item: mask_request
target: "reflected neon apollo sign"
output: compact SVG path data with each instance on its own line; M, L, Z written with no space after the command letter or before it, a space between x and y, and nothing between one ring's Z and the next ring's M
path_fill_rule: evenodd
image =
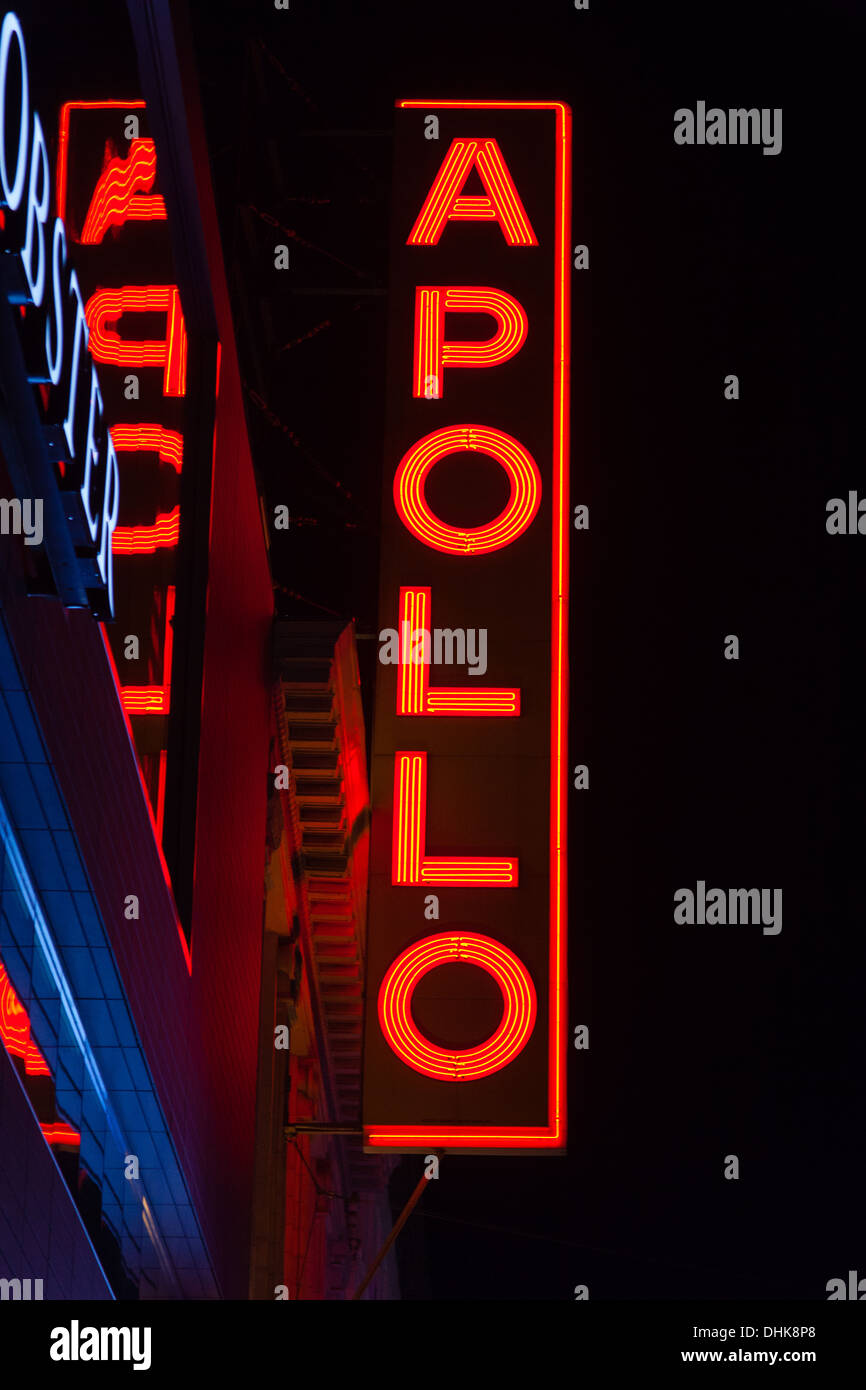
M561 102L405 102L397 110L387 441L380 604L382 624L400 633L400 662L378 670L372 763L373 818L365 1050L364 1138L367 1149L557 1150L565 1145L565 752L567 696L567 597L570 113ZM481 625L489 631L489 685L439 684L437 668L413 655L435 608L439 623Z

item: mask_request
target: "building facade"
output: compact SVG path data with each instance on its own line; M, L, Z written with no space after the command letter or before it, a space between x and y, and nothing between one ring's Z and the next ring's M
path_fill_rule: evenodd
M274 802L274 751L290 734L274 702L273 607L266 529L247 433L242 386L193 62L176 5L68 6L48 19L38 6L3 15L0 244L0 881L0 1273L4 1297L78 1298L236 1298L346 1295L352 1272L339 1255L339 1276L328 1275L328 1260L362 1228L344 1215L361 1181L340 1137L304 1139L286 1133L289 1117L318 1116L331 1123L355 1094L341 1079L315 954L315 919L306 873L295 789ZM270 1141L282 1152L277 1260L256 1225L273 1192ZM297 1018L280 1086L269 1083L279 1062L268 1008ZM379 1169L378 1206L359 1260L388 1225ZM274 901L275 864L288 867L286 896ZM349 647L331 638L333 669L346 667ZM285 808L283 839L273 844L275 804ZM307 1276L297 1258L301 1235L312 1243ZM357 899L357 952L362 950L363 914ZM339 1218L324 1209L339 1191Z

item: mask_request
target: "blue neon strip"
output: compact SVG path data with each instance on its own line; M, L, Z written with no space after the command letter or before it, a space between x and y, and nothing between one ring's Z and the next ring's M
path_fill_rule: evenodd
M18 842L14 827L8 815L3 798L0 793L0 837L14 872L18 888L34 925L36 937L63 1006L69 1024L84 1061L92 1086L105 1114L107 1125L120 1152L125 1156L130 1150L109 1099L107 1089L89 1043L85 1029L79 1014ZM141 1179L135 1182L145 1215L147 1232L165 1274L174 1283L175 1277L167 1252L157 1230Z
M36 937L63 1005L69 1024L82 1055L94 1090L104 1111L113 1137L123 1152L127 1152L122 1132L110 1105L107 1090L89 1044L85 1030L76 1006L19 846L15 830L8 816L3 798L0 793L0 836L15 873L17 885L35 927Z

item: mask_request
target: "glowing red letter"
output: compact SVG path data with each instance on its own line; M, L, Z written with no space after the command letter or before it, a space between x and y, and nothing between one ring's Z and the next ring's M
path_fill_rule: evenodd
M496 139L457 139L453 141L407 240L408 245L437 245L447 221L497 221L509 246L538 245L537 240ZM474 166L486 191L484 196L464 196L461 192Z
M517 716L520 712L520 690L501 688L472 689L465 688L429 687L427 665L418 652L418 634L431 632L431 588L400 588L398 641L400 666L397 699L397 715L460 716Z
M528 319L522 304L503 291L490 287L418 286L416 291L414 358L414 397L442 397L444 366L491 367L505 362L519 351L528 336ZM444 342L445 313L457 311L488 314L497 321L497 332L487 341ZM432 376L435 389L428 393L427 385Z
M496 887L516 887L518 883L518 859L479 857L430 857L425 854L426 815L427 754L423 752L397 752L395 762L392 861L392 884L401 886L416 885Z
M395 475L393 493L395 507L406 528L425 545L445 553L460 555L482 554L507 547L530 526L538 510L541 496L541 480L537 466L528 451L510 435L497 429L475 425L454 425L424 436L403 457ZM451 454L466 450L478 451L495 459L508 475L511 490L509 500L502 512L490 522L478 528L464 528L448 525L437 518L426 501L425 482L435 464Z
M89 344L92 357L99 362L131 367L164 366L163 394L167 396L184 396L185 390L187 340L178 287L174 285L142 286L129 285L116 289L102 289L95 292L88 301L85 312L90 330ZM123 341L114 329L119 318L128 313L151 313L159 311L166 313L166 338L160 341Z
M167 215L164 199L159 195L148 195L156 176L156 144L150 139L132 139L126 160L116 157L108 162L103 170L94 192L81 235L81 243L99 245L109 227L122 225L126 220L152 220L165 219Z
M380 985L378 1004L380 1024L384 1035L396 1055L412 1069L442 1081L468 1081L492 1074L506 1066L521 1052L533 1030L537 1011L536 993L531 978L520 960L499 942L476 933L457 931L430 936L413 944L392 963ZM503 1017L491 1037L478 1046L460 1050L447 1050L431 1044L416 1027L411 1011L412 993L422 977L437 966L457 963L472 964L488 972L498 983L503 997Z

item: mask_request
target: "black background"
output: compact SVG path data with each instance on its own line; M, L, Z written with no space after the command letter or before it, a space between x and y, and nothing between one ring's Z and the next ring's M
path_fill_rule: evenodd
M862 537L827 536L825 503L862 483L862 449L850 433L858 328L853 302L862 154L857 138L862 32L853 3L592 3L588 13L557 3L324 4L293 0L285 13L260 0L235 7L191 6L245 373L281 425L250 404L252 439L270 503L290 503L294 526L271 549L283 611L309 620L319 610L357 616L360 633L376 629L377 525L381 481L391 114L396 97L543 97L567 100L575 111L573 240L590 246L590 270L573 274L572 501L590 505L590 529L571 542L571 761L590 765L590 791L570 793L570 1028L589 1024L590 1051L570 1054L568 1158L446 1159L399 1242L407 1298L570 1299L578 1282L595 1298L825 1298L826 1280L866 1266L863 1220L863 928ZM675 927L672 894L702 878L710 886L783 888L783 932L769 938L757 926ZM673 112L707 105L783 108L783 149L675 146ZM261 211L293 230L291 272L272 270L276 233ZM420 1163L408 1159L395 1180L396 1202L416 1184ZM740 1181L723 1180L725 1155L740 1156ZM739 374L741 400L723 399L726 374ZM375 292L325 296L297 292L323 286ZM724 637L739 635L740 661L723 659Z

